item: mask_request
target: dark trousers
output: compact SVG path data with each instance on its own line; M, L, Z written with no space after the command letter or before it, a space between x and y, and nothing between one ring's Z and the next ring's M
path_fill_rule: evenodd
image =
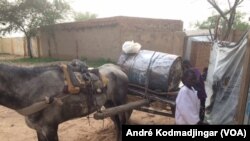
M200 120L203 121L205 116L205 98L204 100L200 100L200 110L199 117L200 115Z

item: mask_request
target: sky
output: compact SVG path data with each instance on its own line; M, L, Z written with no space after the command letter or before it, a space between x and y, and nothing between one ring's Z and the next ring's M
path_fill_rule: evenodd
M70 4L74 11L81 12L86 13L84 12L89 12L95 14L97 14L97 18L101 18L117 16L124 16L139 17L161 19L168 19L183 20L183 30L194 30L193 25L198 21L203 21L207 19L207 17L211 16L213 12L216 13L213 7L205 0L65 0ZM240 7L237 8L239 11L247 13L246 19L248 20L250 16L250 0L244 0ZM224 9L227 5L227 0L215 0L221 3L218 4ZM14 33L9 36L23 36L23 33ZM234 1L236 0L229 0Z
M206 20L208 16L212 15L212 11L214 11L211 5L205 0L71 0L70 4L75 11L82 12L89 12L95 14L97 14L99 19L100 18L118 16L144 17L146 18L167 19L171 19L182 20L184 24L184 29L192 29L192 24L196 23L196 21L202 21ZM244 0L239 10L248 13L250 16L250 0ZM223 2L227 2L227 0L217 0ZM224 3L222 3L221 6L228 6Z

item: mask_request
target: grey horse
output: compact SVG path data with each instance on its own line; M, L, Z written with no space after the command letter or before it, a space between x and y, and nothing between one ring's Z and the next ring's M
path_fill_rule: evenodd
M88 91L77 94L64 94L63 89L65 86L64 79L64 75L61 67L57 64L41 66L26 67L6 64L0 64L0 104L6 107L17 111L18 112L23 109L44 100L46 98L54 98L53 103L49 100L48 104L45 108L33 113L27 114L20 113L25 116L25 120L28 126L36 130L38 141L58 141L58 128L59 124L72 119L86 116L98 110L99 109L92 97L90 98ZM100 103L107 108L127 103L127 93L128 79L125 73L123 73L119 67L113 64L106 64L99 67L99 73L109 79L108 80L107 87L104 96L98 98L100 107ZM121 140L121 130L122 124L126 124L131 113L125 112L111 117L117 129L117 140ZM55 103L55 98L60 99ZM56 98L60 96L62 98Z

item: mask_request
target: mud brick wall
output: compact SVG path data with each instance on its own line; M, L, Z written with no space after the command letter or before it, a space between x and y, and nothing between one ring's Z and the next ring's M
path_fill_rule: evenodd
M183 22L179 20L155 19L144 18L128 17L113 17L109 18L94 19L86 21L69 23L58 24L53 26L41 28L39 36L40 37L41 57L48 57L65 58L72 59L79 58L77 59L86 58L92 60L103 58L105 59L109 59L113 61L117 61L119 57L122 52L122 46L125 41L129 41L133 40L141 44L143 49L165 52L165 53L176 54L182 56L183 52L183 46L185 34L182 30L183 30Z
M208 67L209 63L210 52L211 48L211 43L205 42L193 42L192 45L192 51L190 57L190 62L197 68L202 72L204 67Z

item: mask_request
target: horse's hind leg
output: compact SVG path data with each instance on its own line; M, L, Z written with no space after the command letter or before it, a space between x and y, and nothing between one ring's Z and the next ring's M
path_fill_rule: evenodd
M44 126L40 129L42 130L37 131L37 135L38 141L58 141L58 135L57 133L58 129L58 125L56 126Z

